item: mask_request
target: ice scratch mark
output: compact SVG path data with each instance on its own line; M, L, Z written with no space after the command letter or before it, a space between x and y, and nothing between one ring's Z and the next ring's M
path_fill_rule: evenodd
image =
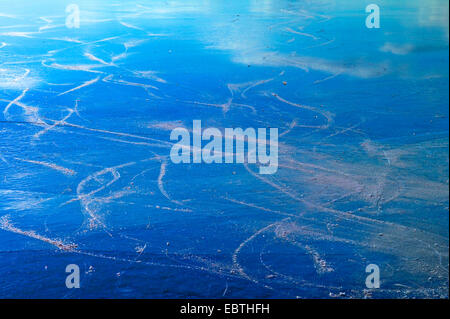
M294 30L290 28L286 28L285 31L299 35L306 36L304 37L309 37L315 40L318 40L321 39L311 34L301 32Z
M113 237L111 233L109 232L107 227L102 220L103 216L100 214L101 204L107 202L111 199L115 198L119 198L129 193L128 190L113 193L110 197L98 198L93 197L93 195L105 189L115 183L120 177L120 173L117 169L136 164L136 162L129 162L127 163L103 169L88 176L79 183L77 187L77 197L61 205L62 206L78 200L80 201L82 212L87 217L87 221L90 229L93 229L99 226L111 237ZM92 181L99 184L98 188L87 193L84 193L85 187ZM111 174L112 178L108 181L102 181L104 180L103 176L107 174Z
M25 88L20 95L9 103L8 104L5 108L3 112L6 118L6 114L7 114L10 107L15 104L23 98L27 92L28 92L29 88Z
M18 101L13 104L16 105L23 109L25 113L26 117L26 121L31 124L38 125L38 126L47 125L38 115L38 108L36 107L26 105ZM0 99L0 101L4 101L9 102L11 101L7 100ZM9 116L5 114L5 118L9 118Z
M165 197L170 201L174 203L179 205L183 205L181 202L174 200L171 198L164 188L163 179L166 173L166 171L167 161L163 160L161 164L160 172L157 181L158 187L160 191L163 195Z
M114 75L111 75L113 74L107 76L101 81L123 85L139 87L143 88L147 93L147 94L151 95L151 93L148 89L160 90L156 87L148 84L146 84L131 82L123 80L114 80L112 79Z
M84 54L85 58L86 56L89 60L94 61L95 61L108 66L111 66L112 64L107 62L102 59L97 57L90 53L86 52Z
M29 35L37 33L35 32L3 32L5 33L0 33L0 35L4 36L19 37L29 38L33 38L33 37Z
M310 254L313 259L316 270L319 274L320 274L332 272L335 270L330 266L329 266L328 262L320 256L320 255L315 249L308 245L303 245L304 249Z
M234 93L239 91L242 90L241 95L242 98L246 98L246 93L251 89L255 87L259 86L263 84L268 83L274 80L274 78L269 78L271 79L267 79L256 81L243 83L235 84L228 84L227 86L233 96L235 94ZM242 88L246 88L243 91Z
M3 157L1 153L0 154L0 159L7 164L8 164L8 161Z
M98 64L94 65L63 65L56 63L49 64L45 64L46 61L42 61L41 64L46 67L63 70L76 71L81 71L93 73L105 73L100 71L93 70L91 69L101 67L103 66Z
M134 29L142 31L143 31L145 30L141 28L131 24L121 21L119 21L120 24L128 28Z
M328 212L340 215L340 216L349 218L350 219L354 219L371 222L375 222L386 223L383 221L379 221L375 219L368 218L351 214L351 213L341 211L325 207L322 205L313 203L302 198L291 191L288 187L279 185L273 182L266 178L261 176L253 171L249 168L247 163L244 163L244 166L249 173L258 179L278 190L282 193L296 201L303 203L306 207L315 211L319 210L324 212Z
M226 282L226 285L224 291L222 295L224 297L226 294L228 290L228 282Z
M314 19L316 18L312 15L313 14L304 10L295 10L295 11L284 9L279 10L284 13L285 13L297 16L301 16L307 19Z
M269 185L283 193L289 197L297 201L304 202L304 200L292 193L288 190L281 186L259 175L254 172L249 168L247 163L244 163L244 166L249 173L258 179L259 179Z
M338 72L338 73L332 75L320 80L317 80L312 83L317 84L318 84L334 78L340 75L341 73L342 75L342 72Z
M39 19L40 19L47 23L51 23L54 21L46 17L39 17Z
M72 199L61 205L62 206L78 200L81 200L85 198L90 197L95 194L108 187L114 183L120 178L120 174L116 169L136 164L134 162L130 162L128 163L103 169L92 174L88 176L79 183L77 187L77 192L78 196L76 198ZM87 193L83 193L85 186L89 181L93 180L98 182L100 176L110 173L113 177L110 181L96 189L92 191Z
M98 258L124 262L133 263L149 266L157 267L170 268L182 269L186 270L195 271L205 272L211 274L217 275L221 277L231 278L246 279L223 271L207 268L207 267L191 265L175 264L166 264L154 262L137 260L135 259L129 259L112 256L103 255L101 254L82 251L77 250L73 252L80 254Z
M349 177L351 177L352 176L342 171L337 170L314 164L307 163L294 160L290 160L288 161L296 165L297 167L300 166L306 167L311 169L324 171L326 172L333 173L337 175L341 175Z
M273 96L280 101L293 106L311 111L319 114L326 118L327 122L326 124L320 126L316 126L298 125L300 127L307 127L324 129L328 129L334 122L334 116L335 115L330 112L318 109L318 108L313 107L299 104L288 101L279 96L278 94L272 93Z
M112 60L111 65L115 65L114 62L119 61L117 60L123 59L127 57L127 52L125 52L120 54L113 56L112 55L111 62Z
M143 39L145 40L134 40L128 41L123 44L126 50L126 51L131 48L136 47L147 41L147 40Z
M147 78L145 79L150 79L157 82L163 83L167 83L167 81L161 78L156 75L158 73L155 71L133 71L134 74L140 77Z
M76 174L77 173L73 170L51 163L44 162L32 160L17 158L15 158L16 160L29 163L41 165L58 171L62 172L63 174L71 176Z
M383 154L387 161L389 166L391 165L391 163L390 159L387 154L385 150L383 150Z
M232 98L229 98L226 103L221 104L207 103L195 101L183 101L181 102L197 105L210 106L222 109L223 113L227 113L229 111L230 107L232 104Z
M62 38L56 37L58 38L49 38L52 40L60 41L71 42L75 43L82 44L83 42L77 39L75 39L67 37L60 37ZM51 50L50 52L52 52Z
M99 79L99 77L96 78L88 81L87 81L80 85L67 91L63 92L57 95L60 96L61 96L74 91L82 88L93 84L96 83Z
M335 132L335 133L328 135L330 136L325 137L325 139L336 136L342 134L343 134L350 131L350 132L354 132L360 134L364 134L359 131L354 129L359 126L360 126L362 122L359 123L354 125Z
M96 136L98 138L115 142L123 143L128 144L136 145L140 145L152 147L165 148L169 148L169 146L168 145L152 143L145 142L141 142L129 141L121 139L113 138L108 137Z
M170 211L181 212L189 213L193 212L193 210L185 208L174 208L168 207L157 205L146 205L146 207L154 208L162 210L166 210Z
M306 251L311 257L313 261L315 269L318 274L333 272L334 270L329 264L318 252L318 251L311 246L307 244L303 244L298 242L291 238L290 239L290 234L294 231L298 231L297 226L292 226L288 224L280 224L275 231L277 237L285 240L291 244L300 248ZM318 239L323 236L319 235L312 238Z
M22 230L12 225L9 219L9 215L5 215L0 218L0 229L22 235L42 241L57 247L61 250L68 251L73 251L77 248L77 244L67 244L62 241L58 239L53 239L42 236L33 231L28 231Z
M15 105L23 109L26 121L39 126L46 125L48 125L39 117L38 112L39 108L33 106L29 106L19 101L24 96L26 92L25 90L19 97L14 100L13 101L0 99L0 101L9 102L3 113L4 113L4 118L9 119L9 115L8 111L11 106Z
M135 250L138 254L139 255L135 258L137 259L143 254L147 246L146 242L144 245L145 246L137 246L135 249Z
M139 139L147 140L155 142L171 147L173 143L148 137L141 136L133 134L119 132L100 129L91 128L79 125L66 122L64 122L64 126L72 127L84 130L101 133L109 134L114 135ZM124 142L133 143L135 142L125 141Z
M59 27L63 27L65 25L52 25L50 24L54 21L45 17L40 17L41 20L47 23L46 24L46 25L39 27L39 30L37 31L41 32L43 30L55 28Z
M1 42L0 45L0 49L8 45L6 44L8 43L3 42Z
M268 225L260 229L241 243L236 249L233 253L232 257L233 267L238 271L240 275L247 279L256 283L260 283L255 279L252 279L245 271L238 261L238 257L241 251L246 245L257 237L261 234L278 225L280 223L279 221ZM289 219L290 218L286 218L281 221L281 222ZM267 286L267 288L271 289L271 287Z
M304 48L307 49L314 48L328 45L334 42L336 40L334 39L331 40L315 45Z
M280 134L279 133L279 137L281 137L291 132L293 128L297 125L297 121L295 118L289 125L288 129Z
M293 217L299 217L297 216L292 214L286 213L279 211L274 210L259 206L258 206L254 204L241 201L226 197L221 197L224 199L231 202L249 207L250 207L261 210L267 212L275 213L276 214L288 216Z
M75 100L75 103L73 111L80 119L84 119L80 114L78 108L78 104L79 100ZM64 119L63 122L64 123L65 123Z
M170 131L176 128L180 127L184 127L183 122L179 120L175 120L177 121L172 121L162 122L156 121L146 124L145 127L159 130Z
M38 138L50 130L54 128L59 125L63 124L75 111L71 109L69 109L69 114L59 121L56 121L51 125L38 132L34 135L34 138Z
M30 70L29 69L25 69L25 73L23 75L19 76L13 80L15 81L13 82L18 82L24 79L30 74Z
M280 277L290 284L294 284L298 286L309 287L329 289L331 288L336 289L340 289L341 287L318 284L317 282L309 282L303 279L300 280L293 277L276 271L264 261L263 254L264 256L264 252L263 250L260 254L260 261L261 263L266 269L277 277Z
M97 40L90 42L85 43L87 44L94 44L104 42L110 41L121 37L119 36L114 36L112 37L105 38L98 40Z

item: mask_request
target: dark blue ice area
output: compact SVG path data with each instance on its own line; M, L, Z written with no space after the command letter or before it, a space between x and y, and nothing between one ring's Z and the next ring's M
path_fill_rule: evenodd
M448 0L376 1L381 9L381 29L370 29L365 27L365 1L291 1L283 0L223 1L32 1L0 1L0 298L448 298L449 200ZM275 175L260 175L256 164L173 164L169 158L171 130L176 127L192 128L192 121L199 119L205 128L279 127L279 168ZM76 263L81 268L81 289L65 288L65 266ZM377 264L381 272L381 289L366 289L366 265ZM67 29L65 7L72 2L80 6L80 28Z

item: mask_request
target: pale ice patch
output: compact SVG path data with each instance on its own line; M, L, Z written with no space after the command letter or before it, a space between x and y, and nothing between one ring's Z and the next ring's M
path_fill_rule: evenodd
M5 200L3 207L4 210L20 211L37 209L41 209L43 206L42 204L54 198L46 198L43 196L44 194L32 192L14 190L16 191L8 190L0 190L0 194Z
M176 128L180 127L184 127L184 126L181 121L177 120L178 121L173 121L159 122L155 121L148 123L147 123L144 125L148 128L161 130L170 131L175 129Z
M16 18L16 16L14 15L3 13L0 12L0 17L7 18Z
M341 61L334 61L327 59L315 57L289 55L277 52L270 52L257 51L253 52L239 53L233 57L233 62L251 65L255 65L279 67L293 67L301 69L307 72L311 70L318 71L334 75L337 74L343 74L359 78L371 78L383 76L388 72L388 64L384 62L373 64L375 63L361 63L361 62L349 64L344 63Z
M39 79L29 74L33 73L28 69L16 68L18 69L13 69L7 68L9 69L0 68L0 89L7 89L22 90L26 88L32 88L36 86L39 81Z
M414 47L413 45L409 44L402 45L390 43L388 42L384 44L380 49L381 52L391 53L397 55L405 55L413 51Z

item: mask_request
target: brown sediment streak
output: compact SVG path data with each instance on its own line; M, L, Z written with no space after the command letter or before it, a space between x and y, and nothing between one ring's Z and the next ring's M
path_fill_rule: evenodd
M34 231L30 231L22 230L12 225L9 219L8 214L0 218L0 229L22 235L42 241L55 246L60 249L66 251L73 251L77 248L77 244L66 244L62 241L58 239L52 239L38 234Z

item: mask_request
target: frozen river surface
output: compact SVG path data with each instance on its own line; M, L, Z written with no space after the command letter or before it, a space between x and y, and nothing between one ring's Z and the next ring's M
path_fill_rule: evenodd
M80 14L79 28L68 16L74 12L65 1L1 1L0 6L0 297L39 298L222 298L256 297L261 298L448 298L449 201L448 64L448 1L376 1L380 9L380 28L366 28L365 1L254 1L75 1ZM199 119L206 128L279 128L279 160L276 174L261 175L256 164L174 164L170 158L170 131L176 127L192 128L193 120ZM80 266L81 289L66 289L67 264ZM365 282L369 263L380 268L380 289L368 289Z

